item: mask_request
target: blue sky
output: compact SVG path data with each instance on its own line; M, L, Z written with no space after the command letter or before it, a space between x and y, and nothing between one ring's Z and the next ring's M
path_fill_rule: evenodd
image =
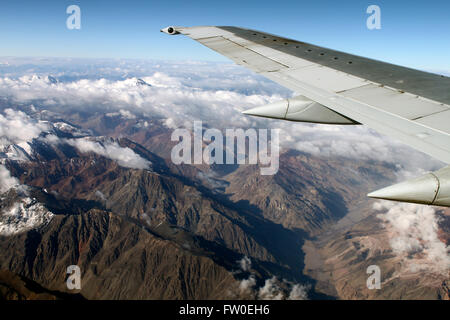
M416 68L432 70L450 70L450 40L449 1L319 1L283 1L233 1L140 1L136 0L118 1L71 0L39 1L1 1L0 8L0 56L42 56L108 58L133 58L228 61L223 57L185 37L171 37L159 32L160 28L170 25L232 25L252 28L331 48ZM81 7L81 30L70 30L66 28L66 9L71 3ZM371 3L381 7L381 30L368 30L366 26L366 9Z

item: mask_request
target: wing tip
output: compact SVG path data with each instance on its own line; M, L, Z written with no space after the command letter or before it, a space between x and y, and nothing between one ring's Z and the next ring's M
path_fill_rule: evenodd
M171 35L175 35L181 33L177 30L181 27L169 26L161 29L160 28L160 32L161 32Z

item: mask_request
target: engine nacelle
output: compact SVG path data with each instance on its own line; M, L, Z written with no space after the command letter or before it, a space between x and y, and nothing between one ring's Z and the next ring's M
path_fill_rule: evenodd
M390 200L415 203L450 207L450 166L448 166L439 170L408 181L387 187L368 194L369 197Z
M349 125L358 124L358 123L322 105L303 96L299 96L287 99L286 99L263 106L244 111L244 114L256 116L294 121L299 122L305 122L327 124L332 124Z

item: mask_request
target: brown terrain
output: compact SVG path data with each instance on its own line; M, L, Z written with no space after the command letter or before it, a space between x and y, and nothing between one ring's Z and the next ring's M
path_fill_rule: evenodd
M114 161L92 153L81 153L70 145L51 145L34 141L34 161L6 161L5 165L22 184L30 186L30 196L55 215L46 225L13 235L0 237L0 285L0 296L9 299L52 299L67 298L67 293L90 299L206 299L255 298L255 294L242 291L240 284L251 275L255 278L255 288L264 286L265 280L275 277L285 283L298 283L309 287L308 299L448 299L449 277L421 271L416 273L401 273L402 263L389 246L389 231L381 224L366 197L368 191L392 182L392 165L380 162L343 159L326 159L291 150L284 150L280 156L280 171L272 176L260 176L258 166L244 165L239 166L173 165L170 160L171 132L156 120L148 119L148 127L141 126L139 120L112 119L103 115L89 116L74 113L66 116L67 121L101 139L111 139L123 147L127 147L152 163L150 169L133 169L121 167ZM373 291L366 288L366 267L373 264L379 265L383 272L383 289ZM78 292L69 292L66 287L66 267L77 264L82 270L82 289ZM440 240L449 242L449 221L447 212L439 212L442 216L439 232ZM22 196L11 192L0 200L0 208L8 208ZM251 269L243 270L239 263L245 256L251 260Z

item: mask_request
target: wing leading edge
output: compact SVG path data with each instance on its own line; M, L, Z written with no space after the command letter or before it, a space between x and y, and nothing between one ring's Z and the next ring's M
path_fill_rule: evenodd
M235 62L256 72L298 93L292 100L311 101L309 108L296 107L301 111L289 116L288 106L283 116L273 116L275 111L283 115L283 103L246 110L246 114L285 119L295 121L306 121L318 123L351 124L364 124L381 133L391 136L416 149L426 153L450 165L450 84L450 78L348 54L281 37L258 31L233 27L207 27L169 27L160 31L172 34L184 34L227 57ZM403 194L394 199L385 193L390 191L386 188L369 195L374 197L400 201L436 204L435 199L424 201L409 201L415 195ZM441 205L450 206L450 201L444 201Z

